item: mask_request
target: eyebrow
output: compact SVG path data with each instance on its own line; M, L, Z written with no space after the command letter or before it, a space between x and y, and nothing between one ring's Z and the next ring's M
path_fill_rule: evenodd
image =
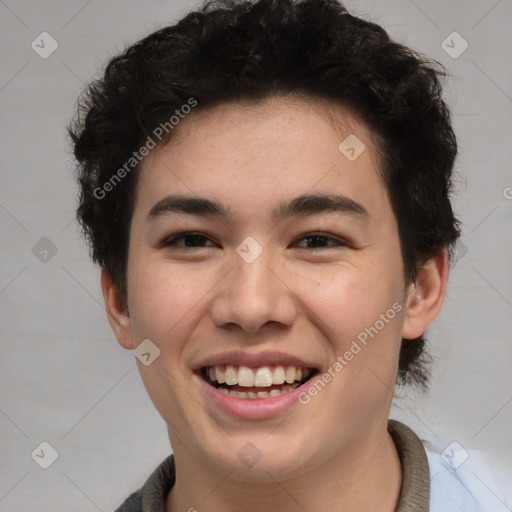
M347 196L336 194L305 194L286 201L282 201L272 210L271 217L273 222L278 223L287 218L332 213L339 213L348 214L365 219L369 219L369 213L365 207ZM158 202L152 207L147 216L148 221L169 213L178 213L207 216L221 217L225 218L231 216L231 209L218 201L203 197L198 197L174 195L169 195Z
M302 217L310 215L332 213L330 212L348 214L366 219L370 218L366 208L361 204L346 196L337 194L305 194L288 201L283 201L279 203L272 213L272 220L276 223L290 217Z

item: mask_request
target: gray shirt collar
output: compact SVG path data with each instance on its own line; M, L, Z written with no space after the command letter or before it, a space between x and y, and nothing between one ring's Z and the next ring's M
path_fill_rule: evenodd
M428 462L425 450L421 441L412 430L400 422L393 420L388 420L388 430L396 446L402 467L402 485L396 512L428 512L430 497L430 478ZM170 455L154 470L138 493L135 493L116 512L165 512L166 499L175 482L175 471L174 456Z

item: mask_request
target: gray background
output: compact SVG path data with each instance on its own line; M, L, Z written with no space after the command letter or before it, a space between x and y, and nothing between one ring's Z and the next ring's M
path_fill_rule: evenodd
M71 171L73 165L64 128L72 116L74 103L84 84L100 72L106 60L128 44L189 11L196 3L189 1L82 0L70 1L0 0L0 107L2 115L0 137L0 221L1 225L0 312L1 339L0 450L0 511L65 511L74 506L81 511L111 511L132 491L141 485L152 469L170 452L165 425L152 405L142 385L132 353L119 347L109 328L102 305L98 270L91 264L74 220L76 190ZM405 389L393 408L392 416L405 421L421 435L445 446L455 440L467 449L482 450L489 458L496 481L481 483L493 490L506 487L506 470L512 466L512 387L511 383L512 279L511 264L512 172L512 79L510 51L512 47L512 4L511 0L449 1L394 0L385 2L352 0L345 3L356 13L382 24L394 38L444 63L452 74L446 92L461 146L455 208L464 225L463 245L459 245L459 260L452 273L444 311L430 331L435 362L431 390L424 395ZM60 46L48 59L42 59L30 46L42 31L48 31ZM43 440L58 452L58 459L45 471L30 456ZM455 30L469 43L469 48L455 60L440 45ZM49 242L37 242L46 236L57 248L56 255L41 253ZM460 50L460 40L447 43Z

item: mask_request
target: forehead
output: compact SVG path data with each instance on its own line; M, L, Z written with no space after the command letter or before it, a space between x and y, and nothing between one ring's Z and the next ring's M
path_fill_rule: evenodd
M213 196L243 215L244 211L260 212L263 204L315 192L326 194L338 192L373 206L380 206L387 196L377 157L377 136L349 110L327 101L274 98L265 101L228 103L194 112L179 122L167 144L156 148L144 160L140 174L136 203L149 209L166 194L173 193L201 196Z

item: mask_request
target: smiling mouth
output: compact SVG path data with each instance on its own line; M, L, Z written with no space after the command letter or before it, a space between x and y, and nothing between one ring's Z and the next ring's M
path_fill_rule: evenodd
M216 365L201 368L200 375L206 382L221 392L238 398L255 399L274 397L287 393L304 384L316 374L316 369L284 365L262 366L254 368L240 365Z

